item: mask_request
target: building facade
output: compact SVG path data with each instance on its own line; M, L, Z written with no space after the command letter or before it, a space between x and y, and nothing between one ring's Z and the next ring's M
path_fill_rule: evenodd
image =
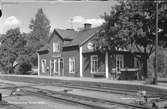
M135 52L132 53L128 51L120 50L113 52L101 52L97 50L94 49L94 38L98 36L100 31L101 31L101 28L91 28L91 24L85 24L83 30L78 32L70 29L66 30L56 29L53 32L50 37L47 45L46 45L41 49L37 52L38 56L38 75L56 76L62 76L83 77L103 77L107 78L124 79L139 79L141 75L140 72L142 69L142 63L138 57L141 57L143 54Z

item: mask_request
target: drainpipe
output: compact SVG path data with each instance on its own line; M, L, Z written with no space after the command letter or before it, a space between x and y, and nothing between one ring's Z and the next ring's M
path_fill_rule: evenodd
M82 46L80 46L79 49L80 61L80 77L83 77L83 69L82 71L83 63L82 65L83 61L82 50Z
M109 77L109 69L108 60L109 62L108 57L108 50L105 54L105 72L107 80Z
M0 0L0 18L2 15L2 1Z
M37 53L38 59L38 76L40 76L40 58L39 53Z

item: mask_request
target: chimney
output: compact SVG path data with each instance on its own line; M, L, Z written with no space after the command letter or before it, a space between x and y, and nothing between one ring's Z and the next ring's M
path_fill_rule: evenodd
M85 23L84 26L84 30L88 30L91 29L91 24L89 23Z
M65 29L71 31L76 31L73 29Z

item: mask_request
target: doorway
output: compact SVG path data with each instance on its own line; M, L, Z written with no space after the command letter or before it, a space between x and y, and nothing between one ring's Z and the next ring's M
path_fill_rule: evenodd
M55 58L54 60L53 71L54 76L55 75L60 75L58 76L64 75L64 62L63 58Z

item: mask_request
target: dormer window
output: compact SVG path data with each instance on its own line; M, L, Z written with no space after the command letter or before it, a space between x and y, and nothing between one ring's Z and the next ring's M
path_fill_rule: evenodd
M60 43L58 42L53 42L53 52L60 52Z

